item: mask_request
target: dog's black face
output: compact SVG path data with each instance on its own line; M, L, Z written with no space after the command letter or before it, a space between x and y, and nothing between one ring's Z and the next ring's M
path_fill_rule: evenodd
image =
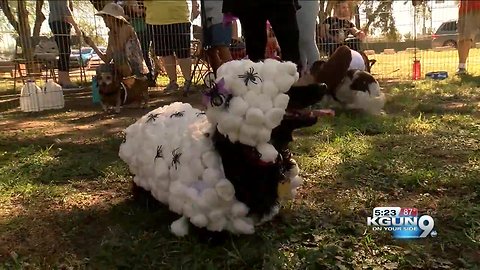
M249 207L251 215L261 218L265 215L269 214L278 199L277 188L279 183L286 180L286 173L295 166L291 158L288 148L288 144L293 140L292 134L295 129L314 125L318 119L305 108L316 103L326 94L327 88L325 84L313 84L308 86L296 87L292 87L287 93L290 99L285 115L280 125L272 130L271 139L270 143L274 146L279 154L274 162L263 162L259 153L256 148L236 142L232 143L227 137L223 135L217 130L212 138L216 149L221 157L226 178L229 179L235 188L235 195L238 200L244 203Z
M358 70L349 70L347 73L348 79L349 77L351 81L350 88L355 91L367 92L370 93L370 88L371 84L376 84L377 81L375 79L370 73L364 71Z
M290 99L285 115L280 125L272 130L271 142L278 151L281 151L287 148L289 142L293 140L292 134L295 129L311 126L317 122L317 118L306 108L313 105L321 100L328 90L326 84L310 84L312 85L292 87L287 93L289 95Z

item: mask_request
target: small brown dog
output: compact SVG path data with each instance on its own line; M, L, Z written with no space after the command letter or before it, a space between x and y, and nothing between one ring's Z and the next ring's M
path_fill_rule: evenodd
M137 78L133 76L132 77L122 78L119 72L116 71L114 64L102 64L97 67L96 72L98 86L101 99L101 104L104 111L108 111L109 107L115 107L114 111L119 114L120 110L120 106L138 103L138 107L145 108L148 104L148 82L146 78Z

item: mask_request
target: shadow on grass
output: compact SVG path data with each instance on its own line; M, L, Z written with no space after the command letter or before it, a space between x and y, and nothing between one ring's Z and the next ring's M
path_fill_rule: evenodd
M211 233L191 226L189 236L178 238L169 232L169 226L178 216L170 212L166 207L154 205L147 206L140 201L127 199L114 203L91 206L85 209L78 209L40 212L32 211L11 219L4 226L7 230L2 237L2 259L7 266L17 265L22 266L22 262L28 262L29 266L46 267L66 265L73 267L84 267L96 269L217 269L259 269L268 268L277 269L286 266L290 258L288 244L299 244L305 237L313 241L313 236L306 235L322 226L311 221L301 226L294 226L277 219L258 228L256 234L237 236L226 233ZM7 255L13 251L20 255L15 261ZM303 215L313 216L319 212L302 211Z

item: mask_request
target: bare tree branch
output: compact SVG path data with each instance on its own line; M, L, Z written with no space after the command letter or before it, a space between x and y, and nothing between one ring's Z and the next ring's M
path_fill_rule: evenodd
M0 0L0 7L7 18L9 22L16 31L19 32L19 25L15 18L15 17L8 3L8 0Z
M43 3L44 5L44 0L37 0L36 3L36 7L35 11L36 15L35 20L32 37L38 37L40 34L41 27L43 22L46 18L42 11Z

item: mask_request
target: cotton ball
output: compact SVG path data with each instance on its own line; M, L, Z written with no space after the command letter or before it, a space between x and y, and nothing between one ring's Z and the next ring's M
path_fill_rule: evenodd
M267 143L264 143L260 144L256 147L258 151L261 155L260 159L263 161L267 162L271 162L275 161L278 155L278 154L277 150L273 147L273 145Z
M231 182L226 179L222 179L215 185L215 189L217 192L218 196L222 199L226 201L230 201L234 198L235 192L234 186L231 183Z
M170 182L169 178L162 178L158 179L157 177L156 186L159 188L165 191L169 190Z
M215 108L208 108L205 112L206 115L210 123L214 124L213 125L217 124L221 115L221 111Z
M156 190L152 190L152 192L151 192L153 197L160 202L165 204L168 203L168 192L165 191L161 189L154 189Z
M246 222L244 219L238 218L233 220L233 225L236 231L243 234L253 234L255 230L253 224L251 223Z
M229 84L231 87L230 89L233 95L236 96L243 96L248 91L248 87L247 86L243 80L237 77L236 78L234 77L229 83Z
M255 82L249 81L247 82L248 86L248 91L251 91L257 93L255 94L260 94L262 91L262 86L263 82L261 81L264 80L258 77L256 77L252 80ZM257 74L256 76L258 76Z
M201 199L206 207L207 208L212 208L216 205L217 205L219 201L219 197L217 194L216 190L212 188L207 188L202 192L201 197Z
M207 225L207 229L210 231L222 231L225 227L227 223L227 219L224 217L222 216L218 218L214 220L213 220Z
M270 141L271 135L271 130L263 127L259 129L258 128L257 138L257 142L260 143L265 143L269 141Z
M240 127L239 141L245 145L254 146L257 144L256 137L257 131L255 126L253 126L246 124L242 124L241 129Z
M262 69L262 74L264 82L273 80L277 76L277 65L280 63L276 60L272 59L267 59L264 61L264 65Z
M202 176L202 180L209 186L213 186L219 181L221 176L219 170L211 167L205 169Z
M196 226L202 228L206 226L208 222L208 220L206 216L202 214L198 214L196 215L190 219L190 222Z
M173 195L178 196L183 196L185 190L185 186L179 181L174 181L170 184L169 191L171 195Z
M259 103L258 98L258 94L252 91L248 91L244 96L245 103L246 102L249 106L250 107L259 107L258 104Z
M155 177L159 178L163 178L167 176L169 171L167 164L163 158L159 158L155 160L154 165L154 173Z
M297 188L303 184L303 179L299 176L294 177L291 181L291 186L293 189Z
M195 213L194 208L192 203L190 202L185 202L183 206L183 211L181 212L185 215L183 216L192 217Z
M267 127L272 129L278 126L281 122L285 113L285 111L279 108L273 108L266 113L265 118L265 124Z
M133 155L134 149L131 144L123 143L120 145L119 152L119 156L122 160L127 162L131 160L131 156Z
M277 76L274 80L274 82L277 87L281 93L286 93L294 83L295 81L295 77L290 76L286 75L288 76Z
M230 132L236 132L240 128L242 121L243 123L243 118L241 117L230 114L225 114L226 116L221 119L220 123L223 128L224 132L223 134L226 134Z
M279 91L277 87L273 81L269 80L263 82L262 89L263 94L264 94L270 97L271 98L273 98L278 95Z
M219 157L217 153L213 151L206 151L208 152L204 152L201 157L202 159L202 163L203 163L205 167L214 168L218 168L219 166Z
M285 94L278 94L273 100L273 105L276 109L277 108L284 110L288 107L289 100L289 96Z
M279 73L285 73L289 76L294 77L298 74L297 71L297 66L295 63L288 61L287 62L283 62L279 65L277 67Z
M259 102L258 104L260 109L264 112L266 112L272 108L273 107L273 103L271 98L268 95L264 94L260 94L258 98Z
M195 181L197 177L195 177L189 164L184 166L183 165L179 171L178 176L179 182L180 180L183 184L188 185Z
M182 217L173 222L170 227L171 232L175 235L179 237L182 237L188 234L188 223L186 217L182 216Z
M245 101L243 98L239 97L235 96L237 97L233 97L230 101L229 110L232 114L236 116L243 117L245 114L249 106Z
M263 111L257 108L249 108L246 113L246 123L253 126L262 126L264 121L264 116Z
M240 202L235 202L237 203L234 203L231 209L231 212L234 217L242 217L247 215L249 210L248 208L245 204Z
M239 139L239 132L229 132L228 135L227 134L229 140L233 143L237 142Z
M206 166L203 165L201 158L195 158L197 159L193 159L189 164L189 165L191 169L192 174L196 177L201 177L204 171Z
M181 214L182 212L184 201L183 199L176 195L170 193L168 198L168 202L169 208L170 210L176 213Z
M192 187L189 187L185 192L186 197L190 200L192 201L196 201L198 200L200 195L199 196L199 192L196 188Z
M210 212L208 215L209 220L214 221L221 219L224 215L224 212L220 209L216 209L211 211Z

